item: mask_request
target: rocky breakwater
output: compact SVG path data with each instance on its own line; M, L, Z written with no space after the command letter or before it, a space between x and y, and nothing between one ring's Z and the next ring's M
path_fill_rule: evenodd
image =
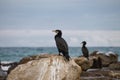
M82 57L74 58L74 59L76 63L80 66L81 66L82 70L83 70L81 74L81 80L120 80L120 62L118 60L118 55L114 53L110 52L106 53L102 53L97 51L94 51L94 52L90 54L89 61L87 58L80 56Z
M36 55L38 56L33 56L24 58L20 61L19 65L11 71L7 78L7 80L80 80L80 76L81 72L82 71L80 66L77 65L74 61L75 60L70 59L72 60L68 61L62 56L52 55Z
M98 64L99 64L100 61L97 59L100 59L101 61L102 68L103 67L108 67L110 64L118 62L118 54L112 53L114 52L103 53L98 51L94 51L94 52L90 54L90 59L91 59L99 61Z
M82 70L85 71L92 68L97 68L108 67L109 65L113 66L111 64L119 62L118 61L118 55L113 53L103 53L96 51L94 51L94 52L90 54L89 59L89 60L86 58L82 56L75 58L73 58L76 63L80 66L81 66Z

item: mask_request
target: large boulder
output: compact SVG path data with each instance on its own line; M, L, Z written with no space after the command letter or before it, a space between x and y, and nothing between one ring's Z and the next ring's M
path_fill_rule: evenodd
M72 60L68 61L62 56L53 56L52 54L52 56L44 58L33 60L31 60L23 64L18 65L16 68L11 71L7 78L7 80L80 80L80 76L81 72L82 71L80 66L77 65L74 61L75 60L70 59Z

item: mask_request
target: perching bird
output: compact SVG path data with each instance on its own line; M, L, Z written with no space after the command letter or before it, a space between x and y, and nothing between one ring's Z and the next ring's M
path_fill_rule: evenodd
M87 42L86 44L86 41L84 41L82 42L83 46L82 44L82 50L83 56L87 58L89 61L89 52L86 46Z
M68 46L66 42L62 37L62 31L60 30L53 30L53 32L57 33L55 36L55 40L57 48L58 48L59 54L59 56L61 52L65 58L69 61L70 55L69 57Z

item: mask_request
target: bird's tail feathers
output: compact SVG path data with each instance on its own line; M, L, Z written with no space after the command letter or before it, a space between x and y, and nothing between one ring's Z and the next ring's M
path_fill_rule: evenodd
M70 60L70 56L69 56L68 52L64 52L63 55L68 61Z

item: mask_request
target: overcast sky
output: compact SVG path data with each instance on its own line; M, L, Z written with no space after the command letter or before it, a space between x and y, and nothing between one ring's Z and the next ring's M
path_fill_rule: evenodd
M84 40L88 42L88 46L120 46L120 0L0 0L0 46L3 47L9 46L15 47L15 46L19 47L26 46L28 47L55 46L54 35L56 34L52 33L53 28L54 29L61 29L63 32L63 36L64 38L67 42L69 46L81 46L80 42Z

